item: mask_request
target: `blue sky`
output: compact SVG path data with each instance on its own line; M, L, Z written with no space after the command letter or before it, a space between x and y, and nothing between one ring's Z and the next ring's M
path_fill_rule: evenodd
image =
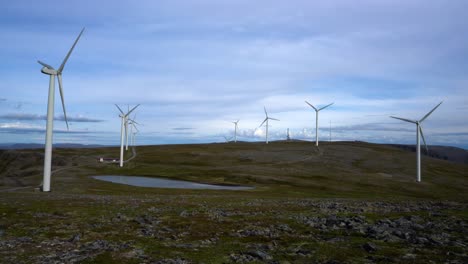
M63 71L65 100L71 130L67 133L57 90L54 143L119 144L120 122L115 103L124 107L142 104L135 112L137 121L142 124L136 143L147 144L202 142L220 142L233 133L234 125L230 122L239 119L240 140L256 141L264 140L265 127L257 128L264 119L263 107L280 122L271 122L270 137L283 140L289 127L293 138L313 140L315 136L315 113L304 101L320 106L335 102L319 115L320 137L327 140L331 121L333 140L359 140L384 143L415 143L415 126L387 117L394 115L418 120L440 101L445 101L423 124L427 143L468 147L468 23L466 19L467 1L218 1L51 1L38 1L3 1L0 5L0 81L0 143L43 143L47 103L48 77L40 72L41 67L36 61L41 60L55 67L59 66L82 27L87 27Z

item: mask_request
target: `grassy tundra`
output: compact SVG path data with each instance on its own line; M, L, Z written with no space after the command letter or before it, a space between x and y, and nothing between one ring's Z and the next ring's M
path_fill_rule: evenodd
M267 145L263 143L245 143L143 146L136 149L137 156L122 168L115 164L97 163L97 157L118 157L119 148L67 149L54 150L51 193L42 193L33 190L41 182L42 150L10 150L0 152L0 262L57 263L318 263L467 263L468 227L467 197L468 185L468 165L422 156L422 183L415 183L415 153L390 146L357 142L323 142L318 150L311 142L272 142ZM121 175L159 177L217 184L254 186L255 190L233 191L167 189L135 187L93 180L91 175Z

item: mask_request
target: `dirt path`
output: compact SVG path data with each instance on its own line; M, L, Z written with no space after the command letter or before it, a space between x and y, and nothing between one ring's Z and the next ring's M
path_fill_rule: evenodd
M136 150L136 149L133 145L132 148L132 157L131 157L123 162L126 163L130 161L135 158L136 158L137 155Z

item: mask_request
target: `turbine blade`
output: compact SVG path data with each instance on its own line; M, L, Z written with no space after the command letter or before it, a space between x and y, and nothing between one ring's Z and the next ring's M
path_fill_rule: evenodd
M128 112L125 116L127 116L139 106L141 104L139 104L137 105Z
M322 110L334 104L335 103L330 103L332 104L329 104L319 109L318 111Z
M433 112L444 102L442 101L436 106L428 113L419 121L422 122Z
M82 29L82 30L75 41L73 45L67 54L58 70L58 73L60 73L62 72L65 65L73 50L81 36L85 28Z
M425 145L427 155L429 153L425 138L423 132L421 124L419 127L419 131L423 140L424 145Z
M69 130L69 127L66 112L64 100L64 96L62 80L62 75L58 73L57 78L58 76L59 90L61 98L62 106L64 114L64 118L67 126L67 130Z
M125 115L123 111L122 111L120 107L116 104L115 105L121 113L124 117Z
M264 118L266 119L258 126L261 127L268 119L269 118Z
M131 124L135 124L140 125L140 124L132 119L129 120L133 123Z
M270 120L280 121L281 120L277 119L269 117Z
M267 111L264 105L264 111L267 117L268 117Z
M404 121L416 124L418 122L411 120L407 119L398 117L390 116L392 118L398 119Z
M49 69L53 70L55 69L51 66L38 60L37 62L43 66Z
M309 102L305 101L308 105L312 107L315 111L318 111L317 108L316 108L311 104Z

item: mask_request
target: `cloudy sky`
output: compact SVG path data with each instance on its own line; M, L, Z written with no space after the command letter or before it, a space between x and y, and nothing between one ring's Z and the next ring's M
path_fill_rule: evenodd
M334 102L332 106L319 113L319 137L328 141L331 123L332 140L359 140L384 143L415 143L415 125L391 119L389 114L418 120L441 101L445 101L423 124L427 143L468 147L468 21L466 17L468 1L384 1L242 1L199 0L187 1L48 1L2 1L0 8L0 143L43 143L45 139L45 123L49 77L40 72L39 60L58 68L81 29L86 28L63 72L65 102L70 123L70 132L66 130L58 90L55 104L54 143L119 144L120 121L115 103L124 108L142 104L135 112L137 121L141 124L136 143L151 144L224 141L223 136L232 136L234 126L231 122L239 119L239 140L258 141L264 139L265 127L258 127L265 117L263 106L271 116L281 121L270 121L270 136L274 139L284 139L288 127L293 138L313 140L315 136L315 113L305 100L319 107Z

